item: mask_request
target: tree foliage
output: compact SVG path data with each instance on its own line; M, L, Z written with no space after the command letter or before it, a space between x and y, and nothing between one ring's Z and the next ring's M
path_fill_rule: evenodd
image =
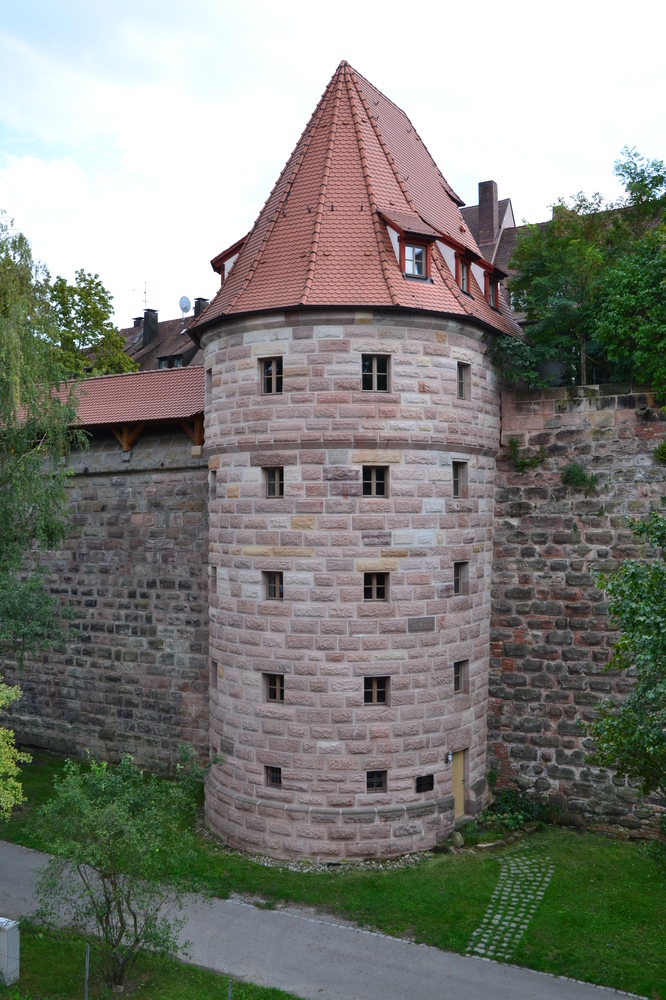
M11 730L0 728L0 821L7 821L11 814L12 808L24 801L21 784L18 779L20 775L19 765L30 761L30 756L17 750L14 743L14 735ZM20 689L16 686L10 687L0 682L0 710L7 707L13 702L19 699L21 695Z
M41 809L40 821L47 847L55 855L41 873L38 884L41 919L50 925L66 924L83 933L93 927L104 977L109 986L120 986L143 950L172 955L183 949L178 940L183 921L172 914L181 908L185 892L195 888L181 873L192 868L195 855L193 837L188 826L194 806L191 766L179 767L179 780L168 782L143 773L127 754L116 768L90 759L86 765L67 761L63 777L55 781L53 798Z
M598 193L590 197L580 192L569 201L558 199L550 222L525 227L518 235L516 248L509 266L513 273L508 283L515 309L525 314L528 343L517 346L507 337L499 337L491 346L491 357L509 379L535 387L545 384L542 366L555 361L563 366L564 382L584 384L590 381L650 380L658 388L666 385L666 353L664 349L664 228L659 226L666 210L666 169L662 161L646 159L627 147L615 165L615 174L623 183L626 193L616 202L605 202Z
M616 769L619 774L640 783L641 791L646 794L658 790L666 793L666 563L663 556L666 545L666 518L655 512L644 522L628 520L633 534L657 550L649 561L625 560L616 571L607 576L599 574L599 586L606 591L610 615L622 632L609 666L616 669L635 668L637 681L619 709L610 701L601 706L599 718L591 728L596 747L595 763Z

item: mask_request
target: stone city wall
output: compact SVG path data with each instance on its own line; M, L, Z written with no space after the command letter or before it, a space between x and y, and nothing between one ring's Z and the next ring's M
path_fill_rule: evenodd
M51 590L76 609L77 638L64 652L50 651L26 662L23 670L4 664L6 682L20 684L24 697L12 709L9 722L21 744L78 755L88 748L98 757L113 760L130 751L142 765L160 769L172 767L178 742L191 742L201 754L208 755L207 575L208 535L208 476L205 459L192 456L191 441L180 427L167 426L145 430L127 454L110 432L94 434L88 450L72 454L70 487L73 530L59 551L49 555L47 580Z
M527 392L504 392L502 399L502 442L518 436L524 455L536 455L543 445L547 457L543 463L520 474L504 452L498 463L495 503L492 641L491 645L488 767L498 769L500 785L517 785L550 798L560 809L563 820L607 830L646 833L657 826L654 810L626 782L586 762L593 745L581 726L593 719L598 702L612 695L622 698L632 682L624 673L605 671L617 636L608 620L606 604L591 572L593 566L611 572L624 557L650 557L626 528L625 516L641 517L658 508L666 490L666 468L654 459L653 449L666 435L666 418L650 393L616 385ZM559 468L576 461L598 477L597 487L588 494L562 485Z

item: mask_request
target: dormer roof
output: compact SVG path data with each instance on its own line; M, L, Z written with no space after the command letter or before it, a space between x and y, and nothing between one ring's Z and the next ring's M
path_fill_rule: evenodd
M223 317L266 311L315 307L401 308L471 317L499 331L519 335L520 330L502 299L500 310L490 308L476 277L472 276L469 296L460 290L438 242L454 249L496 276L492 263L486 263L460 211L461 200L447 183L406 114L343 60L338 67L247 238L228 250L239 253L223 280L220 291L196 323L192 333ZM403 274L387 226L404 236L419 236L431 245L431 279L426 282L408 281ZM218 270L223 254L213 260Z

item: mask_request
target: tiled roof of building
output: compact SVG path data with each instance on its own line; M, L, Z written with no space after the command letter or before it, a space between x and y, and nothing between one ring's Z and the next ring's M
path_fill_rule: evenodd
M461 292L437 243L432 246L431 282L408 279L402 273L388 232L386 218L409 218L424 236L434 232L445 245L464 251L481 264L479 249L459 209L461 201L440 172L407 116L346 62L340 64L214 300L191 327L194 337L207 324L225 316L277 309L326 306L398 307L470 317L507 334L520 332L502 298L501 311L492 309L472 275L469 296Z
M203 354L188 333L189 327L194 323L195 316L188 317L158 322L156 336L144 347L143 343L144 331L144 319L138 319L133 326L119 331L125 340L125 352L140 365L140 371L159 369L159 358L182 357L182 366L203 365Z
M461 213L471 232L475 241L479 244L479 209L479 204L461 207ZM501 221L504 218L510 199L506 198L498 201L498 216Z
M185 420L203 412L205 395L203 366L168 369L95 377L83 381L78 387L79 403L77 414L78 422L84 426L95 426L154 421Z

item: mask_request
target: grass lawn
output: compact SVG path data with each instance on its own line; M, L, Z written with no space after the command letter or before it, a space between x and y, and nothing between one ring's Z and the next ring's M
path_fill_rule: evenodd
M82 940L44 932L21 925L21 968L20 989L0 986L0 1000L15 1000L29 996L34 1000L79 1000L83 995L85 960L85 944ZM136 967L122 995L144 1000L226 1000L228 977L171 961L147 960ZM296 1000L291 995L276 989L267 989L234 980L232 987L232 1000ZM103 984L96 973L91 948L91 967L89 983L90 1000L111 1000L119 995Z
M526 966L666 1000L666 887L662 876L635 844L549 827L509 849L516 850L529 843L529 850L550 856L556 871L513 960ZM464 952L472 932L481 921L500 872L496 854L439 855L407 869L383 871L335 869L329 872L304 873L266 867L227 851L211 838L200 836L195 874L203 876L213 893L224 898L233 892L252 894L272 903L282 901L316 906L390 934L413 937L416 941L459 952ZM0 833L2 837L32 847L40 847L31 830L31 810L48 797L51 777L63 767L59 760L35 754L35 761L24 769L24 788L29 802Z

